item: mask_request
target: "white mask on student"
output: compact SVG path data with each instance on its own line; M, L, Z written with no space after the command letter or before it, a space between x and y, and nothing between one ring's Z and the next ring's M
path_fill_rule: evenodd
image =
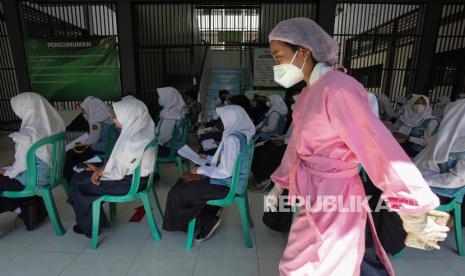
M414 111L417 113L422 113L426 110L426 106L422 104L415 104L413 107Z
M267 107L271 107L272 106L270 101L267 101L266 104Z

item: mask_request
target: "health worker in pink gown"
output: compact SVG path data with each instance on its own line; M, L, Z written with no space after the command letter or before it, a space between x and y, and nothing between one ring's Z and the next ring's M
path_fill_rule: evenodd
M275 203L282 189L289 189L290 198L298 195L304 197L305 202L291 228L286 248L281 259L279 268L281 275L371 275L394 275L394 271L376 235L370 213L364 208L359 208L353 202L365 197L364 187L358 173L361 165L375 185L383 191L382 197L393 211L398 212L402 217L404 228L435 248L439 248L437 242L445 239L448 228L438 224L425 214L438 206L439 200L431 191L418 170L383 124L371 111L367 93L363 86L349 75L334 70L330 67L337 59L338 47L337 42L312 20L305 18L294 18L278 23L269 35L270 47L275 62L274 77L276 82L287 88L303 80L307 82L296 104L293 116L294 130L280 167L272 174L272 179L276 184L266 199L266 204ZM339 197L337 208L324 209L324 200Z

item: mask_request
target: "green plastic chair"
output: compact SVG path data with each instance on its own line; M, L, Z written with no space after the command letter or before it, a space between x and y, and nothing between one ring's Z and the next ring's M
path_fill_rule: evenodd
M177 151L179 144L179 140L183 145L187 144L188 125L185 119L184 119L173 129L173 133L172 138L170 142L170 152L168 157L161 157L157 158L157 173L161 175L160 164L167 163L176 163L178 168L179 175L182 175L184 173L184 169L182 159L182 157L178 155Z
M462 233L461 210L461 205L460 200L463 195L465 191L461 191L456 194L453 198L450 203L442 205L436 208L436 210L445 212L449 212L454 211L454 225L456 245L459 256L465 256L464 247L463 249ZM397 259L398 258L404 255L405 248L398 253L394 255Z
M65 157L65 132L63 132L40 140L33 144L28 150L26 154L26 183L25 188L21 191L5 191L0 194L1 197L12 198L20 198L36 196L40 196L43 200L55 233L58 236L63 236L65 232L57 211L52 192L52 189L63 183L63 173ZM50 176L50 183L45 187L38 187L36 184L37 175L36 158L36 153L39 148L49 145L52 145L52 160Z
M158 198L155 192L152 188L153 182L153 172L150 174L146 188L140 191L139 191L141 167L139 163L133 174L131 187L128 193L122 196L106 195L103 196L94 201L92 205L92 236L90 248L94 250L97 248L100 217L100 207L103 202L110 202L110 211L112 218L116 215L116 206L114 203L130 202L139 199L142 201L145 211L147 220L151 229L154 240L160 240L161 237L154 219L149 196L152 190L155 200L155 205L160 216L163 217ZM155 139L145 147L145 151L150 148L154 148L156 159L157 153L157 141Z
M99 157L103 160L108 160L111 155L111 153L116 142L116 132L115 134L116 128L114 124L111 125L111 126L107 128L105 133L103 134L108 138L108 142L106 146L105 151L104 153L99 155Z
M252 248L253 246L249 230L251 226L253 229L253 222L250 211L247 189L248 183L248 177L244 180L246 181L243 194L239 195L237 192L239 186L240 172L241 165L248 151L249 155L249 162L246 174L248 176L251 168L255 146L255 140L242 149L235 162L231 183L230 190L224 199L210 200L206 203L209 205L224 207L236 204L239 209L240 217L242 228L245 238L245 243L247 248ZM189 222L188 228L187 239L185 247L188 252L192 247L195 231L196 218L195 218Z

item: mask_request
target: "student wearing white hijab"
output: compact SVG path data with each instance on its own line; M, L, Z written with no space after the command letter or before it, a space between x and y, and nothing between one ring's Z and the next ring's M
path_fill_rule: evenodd
M103 195L125 195L130 189L132 181L132 175L140 160L141 162L141 176L140 189L143 189L147 184L149 174L153 171L154 167L155 158L153 150L144 152L145 146L155 138L155 130L154 123L150 116L147 108L145 104L138 100L124 100L113 104L115 115L114 121L117 127L121 128L121 133L115 145L108 161L103 167L99 167L87 164L86 171L73 175L70 186L71 190L70 203L72 204L76 217L77 224L73 227L74 233L83 234L89 237L91 233L92 225L92 202ZM107 222L104 212L100 223L105 226Z
M89 125L89 129L88 138L74 146L75 147L67 152L65 161L64 176L69 181L73 173L73 167L78 164L90 158L95 155L104 153L107 147L108 143L111 143L109 135L109 130L113 125L112 116L113 118L113 113L108 105L98 98L89 95L84 101L79 104L79 108Z
M395 101L398 106L398 110L397 108L398 112L399 112L402 107L407 103L407 98L404 96L397 96L395 100Z
M396 115L393 107L391 104L390 100L385 94L381 93L376 95L378 103L379 109L379 114L382 121L389 121L393 119Z
M433 115L438 118L442 119L444 115L445 110L448 104L451 102L449 96L442 96L437 99L436 105L433 110Z
M440 120L432 115L432 111L429 99L427 96L413 94L403 109L402 113L399 117L394 134L394 137L399 141L406 152L411 157L415 157L427 144L430 137L435 133L439 126Z
M285 135L275 136L271 138L264 145L256 147L251 169L253 173L255 185L251 187L251 190L255 192L265 192L272 184L270 177L273 172L279 167L287 147L287 145L292 134L293 124L291 122ZM294 103L290 106L292 111L299 96L299 94L293 96Z
M420 170L426 181L435 193L441 196L450 198L465 187L465 100L459 100L450 104L446 110L442 123L436 135L432 137L431 141L428 145L414 160Z
M288 110L287 106L282 97L278 95L270 95L266 104L269 108L265 115L263 119L256 127L257 131L262 138L266 140L272 136L279 135L283 134L287 118Z
M27 152L32 145L42 139L65 131L65 124L63 120L57 112L45 98L38 94L31 92L28 92L17 95L11 99L11 106L16 115L21 119L21 125L19 131L9 135L13 140L15 144L15 150L14 163L10 166L0 169L0 194L6 190L19 191L24 189L26 182L26 156ZM52 146L43 146L36 151L36 166L38 174L37 186L45 186L49 184L50 170L50 166L52 159ZM0 198L0 212L10 211L14 210L27 201L31 201L31 198L16 199L4 198ZM36 221L26 221L26 217L33 220L40 219L40 214L24 214L20 215L25 221L26 227L30 230L35 227ZM34 198L33 204L43 204L41 199Z
M162 109L159 116L160 118L158 123L156 127L156 134L158 138L158 157L168 157L170 150L170 143L173 138L176 139L180 137L173 137L175 127L177 127L185 116L185 103L181 95L175 88L171 87L166 87L157 89L158 97L158 102Z
M220 208L213 206L206 205L207 200L223 198L228 194L235 162L240 152L251 140L255 132L255 127L246 112L242 107L235 105L229 105L215 109L223 123L224 127L223 137L219 146L214 155L206 157L208 165L193 168L190 172L186 172L169 191L165 210L165 214L163 222L163 229L167 231L184 231L191 220L196 217L200 232L196 237L197 241L207 240L220 224L221 219L216 215ZM247 189L245 180L248 162L243 162L241 169L239 182L238 193L242 193Z

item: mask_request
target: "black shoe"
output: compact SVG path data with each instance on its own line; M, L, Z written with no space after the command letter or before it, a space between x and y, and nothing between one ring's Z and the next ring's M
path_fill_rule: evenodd
M28 200L21 205L21 212L18 217L22 219L24 223L27 230L27 231L31 231L35 229L37 227L38 223L38 219L37 214L38 214L37 207L37 201L34 197L34 199Z
M73 226L73 229L74 233L84 235L88 238L91 239L91 235L84 232L83 231L78 224L77 224Z
M40 224L48 215L48 213L44 203L42 199L41 198L37 198L37 223Z
M202 227L199 234L196 235L195 240L198 242L202 242L210 238L217 228L220 226L221 222L221 218L218 217L216 223L210 228L206 228Z

